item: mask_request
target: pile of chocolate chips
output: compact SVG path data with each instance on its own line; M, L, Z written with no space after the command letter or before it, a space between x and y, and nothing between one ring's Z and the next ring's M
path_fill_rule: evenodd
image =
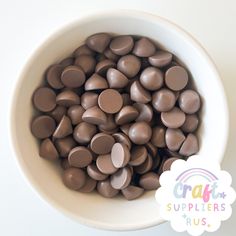
M64 184L69 188L77 191L89 193L96 189L102 196L110 198L116 196L120 191L128 201L137 198L143 194L144 190L153 190L159 188L159 177L162 172L169 169L174 160L181 158L185 158L198 152L198 139L194 133L198 127L199 119L196 113L199 111L201 103L198 93L191 88L190 78L185 68L174 61L172 53L158 49L149 38L124 35L113 37L106 33L98 33L87 38L86 43L75 50L72 55L59 63L50 66L46 73L46 79L44 85L36 90L33 95L33 106L42 113L33 119L31 126L32 134L40 140L39 155L45 159L60 160L63 171L62 177Z

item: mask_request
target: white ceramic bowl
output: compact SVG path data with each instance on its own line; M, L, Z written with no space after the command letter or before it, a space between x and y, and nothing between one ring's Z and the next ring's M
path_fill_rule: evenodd
M199 132L201 143L199 154L218 161L222 160L227 139L228 127L228 111L225 96L219 76L214 65L204 50L192 37L175 25L159 17L145 13L127 10L108 11L83 17L59 30L43 43L28 61L19 78L14 91L10 116L10 125L11 141L18 164L24 175L30 184L43 199L61 212L84 224L99 228L114 230L135 230L156 225L164 221L159 217L159 211L154 198L155 191L145 193L143 197L133 201L128 201L122 198L107 199L95 194L84 194L69 190L62 184L60 168L54 164L39 157L38 152L38 145L30 130L30 124L33 113L31 99L33 91L42 83L44 72L49 65L59 61L70 54L78 45L82 44L86 37L97 32L109 32L117 34L129 34L146 36L156 41L159 45L175 54L190 71L197 89L201 95L203 101L201 126Z

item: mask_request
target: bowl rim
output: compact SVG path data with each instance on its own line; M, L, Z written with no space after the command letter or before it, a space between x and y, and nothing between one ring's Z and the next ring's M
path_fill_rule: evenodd
M79 216L81 215L76 215L65 209L60 205L56 203L44 193L40 189L29 176L29 172L26 167L17 147L17 141L14 134L14 121L13 123L15 106L17 102L17 94L19 93L18 89L24 78L24 76L30 66L31 63L45 47L53 41L66 30L78 24L83 24L83 22L92 21L96 21L96 19L103 17L119 17L123 16L138 19L136 18L143 19L147 22L159 21L163 25L174 30L184 38L200 53L202 57L204 57L214 76L222 95L224 107L225 121L225 130L221 152L219 161L222 161L227 144L229 128L229 112L225 93L219 73L214 62L202 45L185 30L176 24L163 17L148 12L128 9L109 9L103 10L90 11L74 20L60 26L47 37L44 38L30 56L26 58L26 62L23 66L17 77L19 77L13 86L12 93L10 97L10 105L8 113L9 119L8 126L10 147L17 165L23 177L30 187L42 201L62 214L67 216L79 223L99 229L119 231L137 230L151 227L166 222L161 218L148 221L138 225L136 224L129 224L122 226L115 226L111 223L100 222Z

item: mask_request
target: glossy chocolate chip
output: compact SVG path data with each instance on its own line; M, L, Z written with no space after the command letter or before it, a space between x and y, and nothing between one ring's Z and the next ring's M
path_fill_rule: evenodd
M77 190L81 188L85 184L86 180L86 177L84 171L80 169L71 167L65 170L64 169L63 177L63 181L65 185L69 188L73 190Z
M163 172L166 171L170 170L171 166L173 162L179 159L180 158L172 157L170 158L169 158L166 160L164 162L162 166L162 170Z
M141 121L142 122L136 122L130 127L129 132L129 137L133 143L140 145L147 143L150 140L152 133L151 127L145 122Z
M146 159L143 163L139 165L134 167L134 171L139 174L144 174L151 170L153 162L152 157L148 154Z
M123 104L123 100L121 95L120 94L120 93L113 89L107 89L100 93L100 94L98 98L98 104L101 109L105 112L111 114L117 113L121 108Z
M97 183L97 181L93 179L89 176L86 174L86 178L85 183L78 191L84 193L89 193L93 191L96 187Z
M92 35L87 38L86 41L86 45L91 49L97 52L102 53L103 53L105 49L106 49L110 42L111 38L111 36L109 34L105 33L99 33Z
M117 170L117 168L112 161L111 156L111 154L107 154L103 155L99 155L97 159L96 160L96 165L99 170L104 174L112 174L116 172Z
M97 185L97 189L98 193L104 197L108 198L112 198L116 196L119 192L119 190L113 188L110 183L110 180L102 180L104 181L99 181Z
M151 143L157 147L158 147L162 148L166 146L165 139L165 135L166 129L163 127L161 126L157 126L153 128L152 131Z
M86 122L82 122L78 124L74 129L73 135L75 140L79 143L81 144L85 144L89 143L94 135L96 134L97 130L96 126L92 124L90 124Z
M55 144L56 147L61 157L67 157L70 151L76 146L76 141L75 143L74 139L70 136L67 137L59 139L56 139Z
M82 67L74 66L67 66L63 71L61 76L61 80L64 85L69 88L76 88L80 87L84 84L85 80L85 76L84 71L80 68Z
M176 101L175 94L171 91L168 89L162 89L158 91L153 93L152 98L152 104L154 108L155 109L160 112L165 112L171 110L174 106Z
M44 158L50 160L55 160L59 158L59 155L56 149L56 148L53 143L49 138L45 139L41 142L39 149L39 155Z
M197 128L199 123L199 119L197 115L193 114L189 115L186 115L186 118L184 123L181 127L181 130L184 132L189 133L194 132Z
M96 125L105 124L107 120L107 116L106 115L98 106L93 106L95 107L92 107L88 109L84 112L82 117L83 121L87 122L88 123L94 124Z
M129 162L129 165L134 166L138 166L142 164L146 160L147 156L148 152L147 154L147 148L146 150L145 146L136 146L132 148L131 153L131 158Z
M111 43L110 44L110 48L113 53L117 55L122 56L128 54L133 49L134 43L133 38L131 36L125 35L121 35L123 36L118 36L112 39Z
M126 145L128 148L130 150L132 146L132 144L128 136L122 133L113 133L112 135L115 140L115 142L116 142Z
M179 66L173 66L166 71L165 76L165 82L166 86L172 90L177 91L181 90L181 89L185 88L188 82L188 74L186 70L183 67Z
M53 138L63 138L69 135L73 132L72 124L70 118L65 115L64 115L58 125L53 134Z
M138 117L139 114L138 111L135 107L131 106L125 106L119 111L120 112L116 114L115 119L116 124L121 125L128 123L134 120Z
M79 146L80 147L76 147L71 150L68 157L69 164L74 167L83 168L87 166L91 163L93 158L91 153L89 149L85 147Z
M151 106L147 104L138 103L134 103L133 106L138 110L139 114L137 118L136 117L136 121L144 121L148 123L152 120L153 116L153 111Z
M114 116L111 114L107 114L107 119L106 123L99 125L99 129L105 131L112 131L116 129L117 128L117 124L115 123Z
M117 64L117 69L127 76L129 78L131 78L137 75L140 70L141 66L141 62L140 61L136 56L132 55L127 55L120 58Z
M57 105L55 109L50 112L49 111L49 115L57 122L61 122L60 121L65 114L67 113L67 109L63 106Z
M85 92L81 97L81 103L82 107L86 110L90 108L98 105L98 94L97 94L93 92Z
M108 84L106 80L106 79L99 75L95 73L85 82L85 83L84 87L85 91L97 90L104 89L108 88Z
M43 139L50 137L53 133L56 127L56 123L55 123L54 119L49 116L45 115L41 115L43 116L39 116L34 119L31 124L31 131L32 133L36 138Z
M115 88L118 89L123 88L128 85L129 81L127 77L122 73L118 70L114 68L109 68L111 69L108 69L107 73L106 77L107 75L107 80L109 84L110 89L111 88Z
M124 197L128 200L133 200L138 198L144 193L144 189L133 185L130 185L124 189L121 190L122 193Z
M200 103L201 105L200 97L197 92L196 92L193 90L184 90L180 95L178 100L180 108L186 113L188 114L192 114L196 112L200 109Z
M145 103L143 104L150 102L151 100L151 96L150 92L143 88L141 84L139 83L141 82L135 81L134 81L131 86L130 88L130 92L131 100L132 100L138 103Z
M150 172L145 174L140 177L139 184L143 189L148 190L154 190L158 188L159 186L160 188L159 177L159 176L153 172Z
M104 55L106 58L111 60L117 62L119 58L119 56L113 53L110 48L108 48L104 51Z
M156 53L150 57L148 59L149 63L152 65L160 68L169 65L172 60L172 54L168 52L164 51L156 51Z
M78 105L74 105L72 106L68 109L67 114L70 119L72 124L75 125L76 125L82 122L83 120L82 121L82 116L85 111L85 110L82 106Z
M102 133L97 133L92 139L90 145L90 147L94 153L99 154L106 154L110 152L115 142L114 138L110 135Z
M126 166L130 159L130 153L128 148L125 144L121 143L115 143L112 148L111 153L111 160L113 164L116 168L120 168Z
M199 151L199 146L197 137L193 134L189 133L191 134L188 134L186 138L179 151L180 154L184 156L189 156L195 154Z
M56 106L56 96L55 92L51 89L46 87L40 87L42 88L38 88L34 93L33 97L33 101L35 108L37 108L39 111L46 112L52 111Z
M76 93L71 90L66 90L62 92L57 95L56 100L57 104L63 106L68 107L74 105L79 105L80 103L80 99L78 95Z
M55 89L60 89L64 87L64 86L61 81L61 76L63 69L64 71L64 66L63 66L59 64L55 64L57 65L53 65L47 70L46 77L47 81L50 86Z
M119 169L117 172L112 175L111 174L110 180L111 186L115 189L123 189L127 187L130 184L131 180L131 172L130 168L126 167Z
M94 56L95 54L95 52L90 49L87 45L82 45L76 49L73 54L75 57L80 57L78 56L85 55Z
M169 128L177 128L181 127L184 123L185 121L185 117L186 117L184 112L182 112L179 108L175 107L173 109L167 112L162 112L161 115L161 119L164 125Z
M141 83L143 87L151 91L154 91L162 87L163 83L163 75L162 71L157 68L153 67L148 67L144 70L143 70L140 76L140 83Z
M107 59L105 59L101 61L96 65L95 72L99 74L100 75L104 76L106 75L108 70L110 69L108 68L112 68L116 67L116 63L114 61Z
M172 129L168 128L166 131L165 137L165 141L167 146L171 151L175 151L179 150L179 149L184 141L185 139L185 137L183 133L180 129Z
M93 56L87 55L82 55L78 57L77 57L75 61L75 65L82 69L83 72L88 76L92 74L95 70L96 65L96 61Z
M142 37L142 38L135 42L134 48L133 50L133 54L140 57L149 57L153 55L155 53L156 49L155 45L147 38L146 37Z
M90 177L95 180L100 181L104 180L109 176L105 174L104 174L101 172L99 170L95 164L89 164L91 165L87 166L87 172Z

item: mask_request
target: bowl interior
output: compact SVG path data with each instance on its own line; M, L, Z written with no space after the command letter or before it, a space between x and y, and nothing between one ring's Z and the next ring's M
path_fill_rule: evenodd
M59 61L72 53L74 49L83 43L86 37L97 32L109 32L117 34L128 34L141 35L149 37L155 41L163 48L165 48L175 54L188 69L191 73L196 87L202 97L203 102L201 122L201 126L198 134L201 140L200 153L206 156L206 158L213 158L219 161L222 159L227 135L227 109L223 90L214 67L202 49L190 37L175 26L160 18L146 14L135 12L119 11L95 15L83 18L76 22L65 27L51 37L37 50L24 69L16 87L12 104L11 117L11 130L13 145L21 169L26 177L37 192L53 206L83 223L100 228L122 230L143 228L157 224L162 222L154 197L155 191L145 193L142 198L132 201L127 201L122 198L106 199L96 194L85 194L69 190L62 184L60 168L53 163L46 161L39 157L38 152L38 144L36 140L32 135L30 131L30 123L32 118L33 110L31 99L33 91L42 83L45 71L49 65Z

